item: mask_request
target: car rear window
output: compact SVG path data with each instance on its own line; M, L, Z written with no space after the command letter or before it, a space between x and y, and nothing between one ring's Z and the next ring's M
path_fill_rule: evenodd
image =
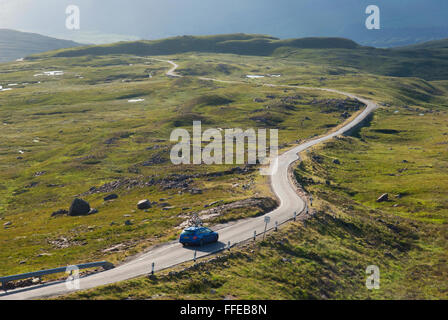
M192 235L196 233L195 231L191 230L185 230L184 229L183 234L190 235Z

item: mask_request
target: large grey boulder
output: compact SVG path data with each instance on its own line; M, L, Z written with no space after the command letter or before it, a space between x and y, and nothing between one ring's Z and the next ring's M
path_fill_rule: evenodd
M88 202L78 198L76 198L72 203L69 210L69 216L80 216L87 215L90 213L91 207L90 209L90 205Z

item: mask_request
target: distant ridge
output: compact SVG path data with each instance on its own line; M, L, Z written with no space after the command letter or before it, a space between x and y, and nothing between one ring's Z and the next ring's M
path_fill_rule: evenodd
M0 29L0 62L4 62L11 61L28 56L29 55L58 49L75 47L81 45L75 42L74 41L62 40L41 35L33 33L22 32L8 29Z
M426 49L448 49L448 38L445 39L435 40L434 40L416 44L393 48L396 49L400 50L402 49L407 50L407 49L411 50Z
M233 34L225 35L201 36L183 36L151 41L120 42L115 44L96 46L89 46L64 50L58 52L52 53L53 56L62 57L68 57L90 55L124 54L147 55L166 55L190 52L229 53L247 55L254 55L267 56L272 54L279 48L286 47L295 48L326 49L333 48L354 49L360 47L357 43L351 40L342 38L309 38L281 40L274 37L263 35Z

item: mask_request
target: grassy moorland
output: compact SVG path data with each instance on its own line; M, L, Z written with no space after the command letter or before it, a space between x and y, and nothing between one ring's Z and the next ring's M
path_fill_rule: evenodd
M301 140L325 133L344 121L342 114L345 109L354 113L345 97L313 90L295 90L262 86L269 83L334 88L354 93L376 101L382 105L367 127L349 137L336 139L301 156L305 159L295 171L297 179L315 198L315 215L305 223L292 223L262 242L237 249L228 257L194 268L184 265L159 274L156 281L142 278L71 295L67 298L280 298L447 298L446 239L446 157L448 85L442 69L426 69L416 77L396 77L384 70L404 58L388 52L389 59L374 71L370 67L371 50L367 48L318 49L276 48L271 56L200 52L156 57L175 60L184 78L170 79L163 75L169 66L163 62L121 53L139 54L143 52L116 52L101 46L103 56L91 56L93 48L68 50L37 56L25 61L2 65L0 85L18 84L9 91L0 92L1 133L4 138L0 144L0 246L0 274L9 274L88 261L105 259L116 263L155 244L175 239L179 232L178 226L193 213L218 200L226 203L257 197L272 197L267 179L259 176L257 170L230 171L240 165L216 166L173 166L169 160L171 130L180 127L191 129L193 120L201 120L204 128L278 128L281 148L286 149ZM52 211L67 209L76 194L89 202L99 213L82 217L51 217ZM382 273L381 290L373 292L365 289L365 267L377 263ZM259 206L224 213L209 224L261 214ZM147 198L158 203L146 211L136 210L136 201ZM238 84L204 82L199 77L238 80ZM50 70L63 70L63 76L34 76ZM379 203L375 201L383 193L390 193L390 202ZM341 52L345 65L327 54ZM120 198L103 202L103 197L115 192ZM263 79L248 79L246 75L264 75ZM444 57L433 57L435 65ZM118 245L120 250L107 250Z
M169 140L171 130L181 127L191 130L193 120L201 120L204 128L279 128L281 147L326 131L342 122L341 111L327 99L346 99L334 94L263 87L249 81L238 85L212 83L190 76L180 79L170 79L164 76L169 64L147 59L124 56L57 58L18 62L2 65L1 84L13 90L0 92L1 131L3 138L0 148L0 210L1 274L11 274L94 260L106 259L117 264L127 257L155 244L175 239L180 231L176 228L195 212L203 210L205 205L221 200L222 204L252 198L271 197L268 182L253 169L242 173L230 170L242 165L210 166L173 166L168 158L172 144ZM95 215L80 217L50 217L54 211L68 208L76 195L100 211ZM225 213L208 223L224 222L265 212L256 206ZM230 63L219 67L249 72L264 62L248 57L240 67L241 58L231 64L233 57L227 57ZM178 57L183 69L188 69L201 62L187 55ZM136 209L136 204L142 198L158 203L145 212ZM53 70L63 71L64 75L48 76L41 73ZM112 201L103 201L104 197L112 193L120 197ZM106 250L118 245L123 249L111 252ZM215 70L212 75L219 77L225 73ZM212 63L202 62L204 69ZM133 225L124 225L130 219ZM197 188L203 193L194 193Z

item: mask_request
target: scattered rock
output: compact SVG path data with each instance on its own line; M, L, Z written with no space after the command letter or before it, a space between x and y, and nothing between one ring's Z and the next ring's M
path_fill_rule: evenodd
M67 238L67 237L62 236L57 238L47 240L47 242L57 249L63 249L75 246L83 246L87 244L87 242L85 241L80 241L72 239Z
M384 193L386 194L382 194L376 201L377 202L384 202L389 200L389 196L388 193Z
M350 117L351 116L350 113L349 113L346 111L342 113L341 116L342 118L346 119Z
M3 224L5 227L10 226L13 224L11 223L13 222L9 221Z
M69 216L77 216L88 215L91 209L89 203L81 199L77 198L72 202L72 203L69 210Z
M333 162L333 164L340 165L341 163L339 159L334 159Z
M195 188L193 189L192 190L191 188L190 193L194 195L197 194L202 194L203 192L203 190Z
M103 200L106 201L113 200L118 198L118 195L116 194L111 194L105 197L104 198Z
M129 226L133 225L132 221L128 220L126 220L124 224L127 226Z
M98 210L94 208L91 208L88 214L89 215L95 214L98 213Z
M51 217L61 216L63 215L67 215L69 212L68 211L64 209L59 209L61 210L56 211L51 214Z
M45 171L39 171L41 172L37 172L33 175L36 177L38 177L43 175L47 172Z
M52 254L48 253L40 253L42 254L38 254L37 257L52 256Z
M142 200L138 202L137 207L137 208L141 210L146 209L148 209L152 207L151 202L147 199L143 200Z
M315 154L313 154L311 158L312 158L313 161L319 163L323 163L324 160L322 156Z
M119 244L117 245L116 245L112 247L105 249L101 252L105 253L116 252L121 250L125 248L126 247L125 244Z

